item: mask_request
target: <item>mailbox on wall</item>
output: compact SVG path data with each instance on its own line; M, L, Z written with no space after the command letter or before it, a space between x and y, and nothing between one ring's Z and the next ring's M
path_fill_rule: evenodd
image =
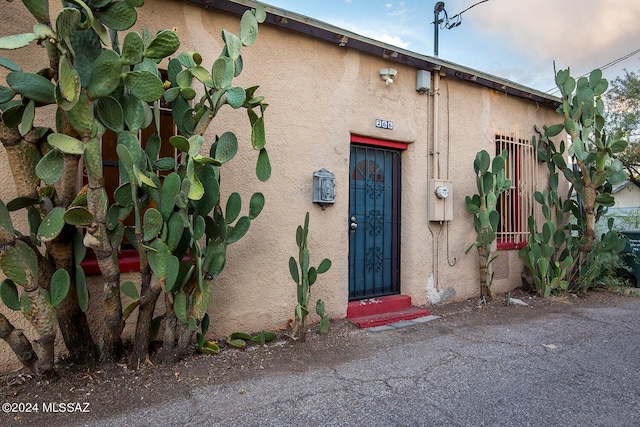
M313 173L313 202L321 205L323 210L327 204L335 204L335 177L333 173L323 168L320 170Z
M429 183L429 221L451 221L453 218L452 182L449 180L431 180Z

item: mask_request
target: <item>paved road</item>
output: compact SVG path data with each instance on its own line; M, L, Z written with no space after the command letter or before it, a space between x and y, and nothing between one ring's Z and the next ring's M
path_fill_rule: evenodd
M511 426L640 426L640 298L629 297L614 307L572 306L547 315L480 323L472 318L444 318L403 329L375 332L360 331L372 344L385 342L377 351L362 359L345 363L329 369L258 378L199 389L168 404L104 421L97 425L194 426ZM390 349L389 341L399 343Z

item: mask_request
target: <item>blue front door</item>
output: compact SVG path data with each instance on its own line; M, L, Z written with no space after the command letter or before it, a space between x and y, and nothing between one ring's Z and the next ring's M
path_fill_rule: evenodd
M351 148L350 161L350 175L349 230L350 236L349 259L349 300L356 300L400 293L399 246L400 218L399 214L400 184L400 151L396 150L352 144Z

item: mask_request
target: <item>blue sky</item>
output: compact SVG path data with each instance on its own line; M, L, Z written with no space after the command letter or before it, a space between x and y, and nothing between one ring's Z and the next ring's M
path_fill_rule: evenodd
M439 29L439 57L469 67L496 75L545 92L554 88L553 60L558 69L570 67L573 76L583 75L633 53L630 57L603 70L605 77L611 81L626 70L640 71L640 0L487 0L462 13L462 24L452 29ZM434 1L410 0L265 0L267 4L314 18L357 33L425 55L434 55ZM445 10L450 18L482 0L450 0L445 2Z

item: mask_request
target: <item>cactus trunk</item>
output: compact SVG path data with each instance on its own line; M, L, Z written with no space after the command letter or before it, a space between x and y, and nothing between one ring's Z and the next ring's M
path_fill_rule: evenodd
M491 275L490 266L488 262L488 258L489 254L485 247L478 247L479 261L480 282L481 296L483 298L492 298L494 295L490 285L491 283Z
M9 128L0 120L0 139L7 153L8 162L13 176L18 196L37 197L37 188L40 184L40 180L35 173L35 167L40 158L40 153L36 145L38 141L30 142L26 139L30 137L37 139L31 131L24 139L20 134L17 128Z
M111 255L106 259L103 258L99 263L101 270L104 283L103 288L103 299L104 319L105 327L104 346L102 350L102 358L106 361L116 361L122 356L122 342L121 335L124 328L124 321L122 317L122 308L120 296L119 279L120 274L118 267L117 253L114 250Z
M507 157L506 149L492 161L487 151L483 150L476 154L473 166L476 174L476 181L478 193L471 196L465 196L466 210L474 216L474 227L477 234L476 241L466 250L466 254L475 246L479 257L480 295L482 299L492 298L494 294L491 289L492 279L490 264L497 256L491 257L492 243L495 241L500 219L500 215L496 207L497 201L501 194L509 188L512 182L505 176L505 165Z
M28 303L23 304L23 312L25 316L31 323L40 337L34 341L34 349L37 356L36 371L39 375L45 378L49 378L53 375L54 355L54 347L56 331L56 314L53 308L46 298L41 288L36 287L34 290L26 290L23 296L27 296L23 300L28 300Z
M302 341L306 341L306 322L307 314L303 311L301 317L295 316L294 323L292 327L292 334L297 337Z
M69 207L77 194L77 187L79 164L80 156L75 155L63 154L64 166L62 177L56 185L56 193L58 200L58 205L65 207L65 208Z
M124 328L120 295L120 274L116 247L112 246L107 229L106 221L108 206L108 196L104 187L104 180L102 174L102 157L99 144L89 137L83 137L83 142L86 146L86 157L91 164L87 164L88 185L87 196L87 208L94 218L94 223L88 228L84 241L85 247L93 249L102 274L103 282L103 299L104 319L106 328L102 353L102 359L109 361L115 361L121 356L122 348L122 342L121 335Z
M32 157L37 150L33 145L23 140L15 145L9 145L4 143L10 168L16 184L16 188L18 196L37 197L36 188L40 184L40 180L34 173L30 173L29 168L24 166L31 162Z
M178 327L179 323L174 310L174 304L173 294L165 292L165 305L166 309L165 322L165 328L162 349L159 358L163 363L173 363L177 358L176 352L177 348L177 343ZM160 286L165 289L166 276L159 278Z
M138 368L142 362L148 360L151 337L151 325L156 304L163 287L158 283L152 285L151 281L152 275L152 271L150 267L147 254L145 250L139 250L141 282L141 296L138 311L134 348L129 365L133 368ZM141 227L140 214L140 208L137 200L135 196L137 192L137 187L132 183L131 188L135 219L135 234L138 247L142 249L144 233Z
M153 317L156 302L162 290L160 286L151 284L151 270L147 261L145 252L141 250L140 255L141 291L141 296L138 311L138 317L136 327L134 347L130 362L130 366L137 367L148 358L149 352L149 346L151 338L151 324Z
M35 370L35 366L37 362L37 357L30 342L24 335L22 331L15 328L4 315L0 314L0 338L4 340L12 349L24 367L31 371Z
M62 335L69 352L71 360L77 363L88 363L98 359L98 349L92 337L87 318L80 308L78 301L75 280L71 280L69 292L70 296L64 299L56 308L58 321ZM48 288L51 276L56 269L62 268L69 272L74 272L73 253L73 246L70 236L74 235L70 227L65 227L66 232L62 232L58 238L47 244L47 252L55 267L55 268L46 262L39 261L39 276L38 281L44 289Z
M84 243L87 248L93 249L102 274L103 282L103 305L106 330L102 352L103 359L112 361L119 359L122 348L121 334L124 327L124 321L122 317L122 309L120 297L119 281L120 275L118 263L117 252L112 246L108 236L106 224L106 202L106 192L101 184L95 189L91 187L92 180L90 177L90 186L87 192L87 206L97 222L87 228L87 233L84 239Z
M585 215L585 228L583 238L587 239L585 243L580 246L580 251L585 254L589 253L593 247L596 236L595 228L596 226L596 208L595 210L597 192L593 185L589 185L584 187L582 202L582 208Z

